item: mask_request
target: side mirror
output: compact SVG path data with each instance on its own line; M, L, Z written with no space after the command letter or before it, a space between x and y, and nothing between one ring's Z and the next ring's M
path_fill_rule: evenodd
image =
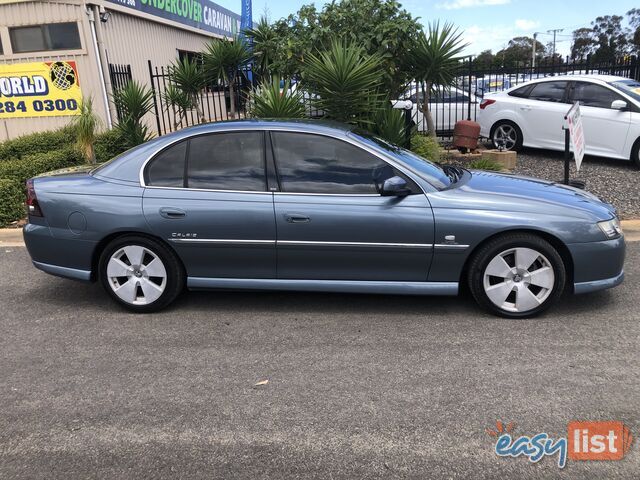
M399 176L394 176L384 181L380 192L382 196L405 196L410 195L411 191L405 179Z
M628 105L626 101L620 100L614 100L611 104L611 108L616 110L623 111L627 109Z

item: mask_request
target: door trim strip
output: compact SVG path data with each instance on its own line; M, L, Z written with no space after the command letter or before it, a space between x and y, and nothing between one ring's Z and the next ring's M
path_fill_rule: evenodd
M276 245L276 240L263 240L255 239L257 240L237 239L219 239L197 238L170 238L168 240L174 243L187 244L218 244L222 245L226 244L233 245Z
M345 247L384 248L390 247L395 248L422 249L433 249L433 244L394 243L372 242L344 242L322 241L309 241L269 240L230 239L189 238L170 238L168 240L174 243L185 244L208 244L251 245L308 246Z

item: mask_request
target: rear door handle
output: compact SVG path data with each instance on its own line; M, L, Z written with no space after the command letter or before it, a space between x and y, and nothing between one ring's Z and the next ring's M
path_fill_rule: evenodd
M165 218L169 219L173 219L182 218L186 216L186 212L180 209L171 207L163 207L159 209L160 215Z
M306 223L310 222L311 218L305 215L292 213L293 214L284 214L285 218L288 223Z

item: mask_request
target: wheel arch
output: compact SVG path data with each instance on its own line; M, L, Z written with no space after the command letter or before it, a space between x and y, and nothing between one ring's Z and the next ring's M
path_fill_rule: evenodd
M561 257L566 270L567 281L566 288L572 290L574 282L574 264L572 256L566 244L558 237L548 232L532 228L518 228L514 229L503 230L487 237L477 244L469 254L466 259L460 274L459 281L459 285L467 285L468 268L472 260L476 254L485 244L498 237L508 234L521 233L535 235L549 242L556 250Z
M129 235L143 237L159 242L170 250L175 256L186 273L186 269L184 263L173 246L165 240L157 236L145 232L133 230L126 230L111 233L100 240L94 249L91 261L91 281L96 281L98 277L97 274L100 257L107 245L117 238Z

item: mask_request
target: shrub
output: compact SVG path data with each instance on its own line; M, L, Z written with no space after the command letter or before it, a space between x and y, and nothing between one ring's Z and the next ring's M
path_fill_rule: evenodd
M35 154L19 159L8 160L0 163L0 179L11 179L23 184L30 178L46 172L71 166L78 165L83 163L83 159L80 153L76 149L67 148L62 150Z
M404 112L400 110L392 108L391 105L386 105L385 107L377 111L373 118L374 120L373 124L370 128L375 134L395 145L406 147L406 125Z
M303 118L305 115L305 109L302 100L302 95L299 90L292 90L289 81L284 82L284 87L282 92L280 88L280 80L277 76L270 81L261 83L254 91L251 100L251 106L253 115L258 118Z
M94 144L96 160L99 163L107 161L113 158L128 149L128 146L120 130L114 128L97 135Z
M31 134L19 137L15 139L0 143L0 162L10 159L17 158L22 158L34 154L42 153L65 148L76 143L76 129L72 126L67 126L57 130L41 132Z
M0 178L0 227L4 227L14 221L24 217L26 213L24 205L25 199L23 187L20 182L10 179L4 179Z
M411 139L411 150L415 153L433 162L440 163L440 147L438 141L434 137L416 134Z
M499 163L485 158L481 158L474 161L469 164L469 167L474 169L492 171L503 171L503 166Z

